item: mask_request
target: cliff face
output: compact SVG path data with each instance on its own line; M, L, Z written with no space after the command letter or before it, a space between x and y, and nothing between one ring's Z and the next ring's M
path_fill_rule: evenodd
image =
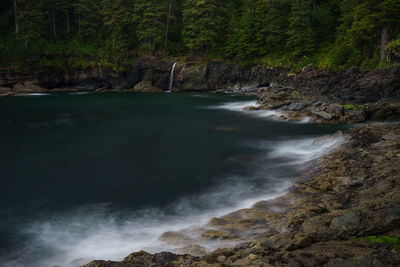
M173 91L200 91L223 90L242 92L250 88L254 89L261 88L268 91L278 85L283 88L293 89L304 95L308 95L322 99L335 99L343 102L350 101L357 103L375 102L383 98L400 99L400 66L371 71L361 71L356 68L342 71L331 72L316 70L311 66L307 66L298 75L293 75L282 69L272 69L259 65L245 66L220 62L178 61L174 73ZM4 91L11 91L16 84L26 82L40 86L45 90L52 90L56 88L64 87L75 88L74 90L96 91L129 91L158 92L167 90L171 68L175 60L164 60L154 57L139 57L126 71L120 72L99 66L93 66L83 70L72 69L63 71L50 68L37 68L38 64L34 62L28 62L24 68L0 67L0 87ZM23 87L19 86L14 91L24 91Z
M211 90L226 89L234 91L243 89L264 87L269 86L273 83L277 83L283 81L286 77L286 73L282 70L274 70L261 66L243 66L232 64L225 64L221 62L213 62L211 63L200 67L195 64L185 64L177 69L175 85L177 90Z
M310 66L305 67L302 72L295 77L286 81L283 86L295 88L303 92L321 97L323 96L342 101L352 101L357 103L361 103L377 101L384 98L400 99L400 65L391 67L368 71L362 71L355 67L345 70L333 72L323 71L319 71Z
M260 106L254 109L278 110L281 115L279 120L292 120L296 121L306 118L315 122L332 123L357 123L370 120L376 121L385 120L396 121L400 119L400 66L396 66L384 69L369 71L361 71L355 68L344 71L331 72L318 71L309 66L296 76L289 77L279 85L262 88L258 91L259 102Z
M256 109L278 110L282 115L279 120L301 120L306 117L318 122L340 123L349 122L357 123L367 120L400 120L400 66L395 66L383 69L368 71L362 71L356 68L333 72L317 70L312 66L307 66L299 73L295 75L281 69L272 69L259 65L245 66L220 62L212 62L188 61L178 61L174 73L173 91L214 91L246 93L258 93L260 106ZM27 64L25 69L0 68L0 96L29 92L56 92L83 91L102 92L109 91L124 92L128 91L145 92L160 92L168 90L171 68L175 60L165 60L154 57L141 57L124 72L116 72L111 69L106 69L99 66L81 70L60 71L46 68L36 68L34 63Z
M167 90L169 81L169 77L173 61L165 61L152 57L141 57L124 72L116 72L112 70L99 67L91 67L85 70L58 71L51 69L36 69L28 64L26 68L22 70L7 68L0 69L0 87L4 87L13 88L16 83L31 82L46 89L53 89L59 87L72 87L76 86L85 90L95 90L100 89L118 91L133 91L154 92ZM239 90L245 88L256 88L264 86L269 86L272 82L276 82L284 78L284 71L273 70L260 66L243 66L218 62L207 63L195 62L178 62L174 74L174 91L206 91L222 89L235 90Z

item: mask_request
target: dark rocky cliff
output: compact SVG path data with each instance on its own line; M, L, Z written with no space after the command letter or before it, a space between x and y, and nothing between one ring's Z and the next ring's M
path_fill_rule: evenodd
M298 74L292 74L282 69L272 69L259 65L252 65L244 66L221 62L207 62L192 60L178 60L174 74L174 91L208 91L215 90L244 91L249 88L255 89L260 88L272 88L276 85L286 88L292 88L302 93L325 98L362 103L376 101L385 98L400 99L400 66L395 66L383 69L370 71L361 71L356 68L340 71L332 72L316 70L311 66L307 66ZM155 57L138 57L138 59L126 71L117 72L109 68L98 66L92 66L84 70L73 69L69 70L58 70L50 68L39 68L37 62L28 62L24 68L0 67L0 85L1 91L24 91L23 86L14 87L17 83L28 83L26 91L39 90L30 88L29 84L39 85L44 90L66 87L89 91L100 90L158 92L168 90L169 76L174 59L166 60Z
M295 88L303 92L320 96L324 96L343 101L352 101L360 103L366 102L377 101L383 98L400 99L400 65L376 70L364 71L354 67L347 70L335 71L320 71L313 68L313 66L309 65L303 69L303 71L291 79L287 80L283 86Z
M135 91L154 92L167 90L168 86L170 72L173 61L164 61L154 57L141 57L125 71L118 72L100 67L90 67L85 70L71 70L59 71L47 68L43 69L28 66L24 69L4 68L0 68L0 87L5 87L12 88L18 83L31 82L46 89L52 89L60 87L76 87L88 90L95 90L99 89L121 91ZM279 70L274 70L261 66L242 66L235 64L228 64L220 62L204 63L198 61L186 62L178 62L175 72L174 87L174 91L200 90L205 91L222 89L235 90L246 88L256 88L264 86L268 86L273 82L278 82L285 77L284 72Z

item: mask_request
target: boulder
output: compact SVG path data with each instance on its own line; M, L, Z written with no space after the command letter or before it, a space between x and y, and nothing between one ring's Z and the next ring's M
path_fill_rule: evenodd
M343 215L333 218L330 225L330 228L334 229L343 230L353 230L357 229L360 225L361 219L361 213L357 211L351 211Z
M13 86L13 91L17 93L36 93L47 92L47 89L41 87L37 85L32 82L24 82L22 83L18 83Z
M292 111L297 111L301 110L307 106L305 103L291 103L287 108L287 110Z
M326 108L326 110L327 112L332 114L339 115L343 114L344 109L343 105L332 103L334 104L329 104Z
M365 114L363 110L359 110L355 109L356 110L351 110L347 111L347 114L349 118L352 122L361 122L365 120Z
M7 93L0 93L0 97L4 97L8 96L13 95L13 92L9 92Z
M0 94L3 94L8 93L12 91L12 88L6 87L0 87Z
M324 111L314 110L312 110L311 113L315 115L324 119L325 120L331 120L333 117L333 115L328 113Z
M137 84L133 87L133 91L139 92L154 93L163 92L163 90L162 89L152 85L152 82L148 80L146 82L146 80Z

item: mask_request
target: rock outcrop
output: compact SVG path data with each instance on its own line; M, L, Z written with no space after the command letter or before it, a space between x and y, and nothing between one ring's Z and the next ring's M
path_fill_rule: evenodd
M125 91L158 92L164 91L168 89L170 69L175 60L164 60L154 57L139 57L133 64L128 67L126 71L117 72L109 68L105 68L100 66L90 66L84 70L71 69L62 71L49 68L41 68L34 64L28 65L25 69L21 70L9 67L7 68L0 68L0 87L7 87L11 88L18 84L26 82L48 89L49 92L58 92L63 90L63 88L70 88L74 87L79 90L88 91ZM204 63L200 61L182 60L177 63L175 71L174 87L173 91L203 91L222 90L237 91L249 89L255 89L264 86L269 86L271 83L279 81L285 78L285 72L281 70L273 70L259 65L249 66L243 66L218 62Z
M308 66L298 75L282 82L281 84L260 89L258 95L260 106L256 109L276 109L282 113L281 120L291 120L298 121L305 117L310 117L314 122L329 123L358 123L368 120L379 121L377 120L395 121L400 120L400 66L395 66L390 68L373 71L361 71L355 68L350 69L346 71L332 72L317 71L312 66Z

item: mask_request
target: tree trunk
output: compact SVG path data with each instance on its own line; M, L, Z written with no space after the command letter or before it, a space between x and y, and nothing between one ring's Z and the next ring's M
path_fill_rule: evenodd
M314 14L316 6L316 1L318 0L313 0L313 14Z
M71 32L70 31L70 25L69 16L69 12L68 10L66 16L67 14L67 19L66 17L67 21L67 33Z
M27 17L25 14L24 19L24 30L25 28L24 35L25 35L24 38L24 48L27 49L28 47L28 36L26 30L27 21Z
M17 0L14 0L14 9L15 25L15 33L18 34L19 32L18 22L17 15Z
M172 0L169 0L169 5L167 17L166 28L164 44L164 47L166 50L167 46L168 39L169 27L170 18L172 6Z
M53 33L55 40L57 37L56 30L55 15L55 10L54 11L53 9L52 14Z
M385 49L389 42L389 28L387 24L385 24L382 26L381 39L380 55L380 59L383 60L385 59Z

